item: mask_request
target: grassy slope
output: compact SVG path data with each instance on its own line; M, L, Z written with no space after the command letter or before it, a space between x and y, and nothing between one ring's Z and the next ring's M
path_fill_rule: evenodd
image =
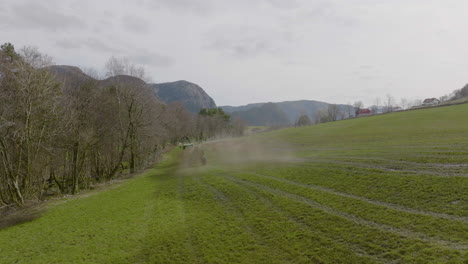
M0 231L0 263L291 263L462 263L467 260L468 238L468 163L468 104L335 122L306 128L296 128L255 135L249 138L208 144L205 148L209 166L201 167L190 162L197 159L195 151L173 152L161 165L117 188L85 198L54 205L40 219ZM179 160L185 160L185 166L179 167Z
M0 231L0 263L128 263L128 260L142 249L134 246L141 243L147 231L147 226L156 202L152 198L156 186L155 177L168 173L171 169L172 160L169 159L156 170L149 170L143 175L130 181L124 185L113 190L99 193L83 199L69 201L65 204L59 203L53 204L44 216L32 222L19 225Z
M296 145L295 149L300 149L300 156L306 158L310 163L315 165L314 160L319 160L319 165L306 169L333 174L334 188L366 196L403 204L426 210L443 213L468 216L467 192L468 154L468 104L450 107L430 109L350 120L301 130L285 130L269 135L276 138L280 137ZM341 177L354 176L351 189L341 185L345 183ZM318 181L330 181L333 179L322 177ZM332 184L319 182L323 185ZM375 186L368 186L371 182Z

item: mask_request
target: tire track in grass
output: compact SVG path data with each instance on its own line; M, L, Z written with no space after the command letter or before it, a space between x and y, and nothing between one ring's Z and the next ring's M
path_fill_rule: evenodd
M277 252L275 254L276 258L273 260L270 253L269 258L260 263L271 263L275 262L280 263L291 263L291 256L283 255L284 254L291 254L287 248L281 248L282 255L280 261L278 254L279 250L272 242L271 244L272 238L264 234L266 233L261 234L261 231L257 230L248 222L252 221L245 217L245 213L241 211L246 208L247 204L242 208L235 204L235 202L230 196L219 190L218 190L216 185L212 181L208 182L202 179L200 179L217 197L221 200L223 204L226 208L226 211L231 212L236 215L238 221L242 222L248 231L254 239L255 243L268 248L268 252ZM299 224L299 223L271 207L272 203L265 203L266 207L279 214L285 217L290 222L295 224ZM257 195L246 188L235 183L234 184L250 195L254 197L258 198L258 195ZM308 228L299 228L304 232L308 232ZM248 213L254 215L254 213L250 212ZM293 261L294 264L298 261ZM298 263L304 263L299 261Z
M376 169L385 171L390 172L397 172L411 174L420 175L422 176L427 175L434 176L446 178L457 177L468 178L468 174L463 172L447 172L441 173L443 172L432 171L421 169L394 169L387 167L383 165L378 165L366 164L358 162L346 161L326 159L314 159L303 158L295 160L300 163L309 162L314 162L324 164L324 163L345 165L349 165L364 169ZM457 168L457 166L455 165L448 166L447 164L433 164L434 168L446 167L449 168ZM461 165L459 167L463 169L464 165ZM429 167L428 166L422 167L426 169ZM405 164L404 162L399 164ZM412 163L408 164L416 165Z
M385 232L390 232L400 236L417 239L438 246L443 246L453 250L467 250L468 248L466 245L462 245L448 241L431 238L422 233L402 229L383 224L378 223L360 218L355 216L332 208L305 197L281 190L269 187L265 185L248 181L231 176L225 175L225 176L233 181L250 186L281 196L306 204L311 207L353 222L358 225L368 226Z
M245 219L243 215L238 208L234 206L230 199L227 195L220 191L214 186L210 184L205 181L200 177L198 175L194 177L196 181L205 186L211 191L216 198L217 201L219 205L225 209L225 211L232 214L241 222L245 223ZM247 231L254 239L254 240L258 240L261 238L254 232L253 227L247 224L244 224L244 226Z
M236 220L241 223L244 228L253 241L255 241L256 246L267 249L267 251L275 250L270 243L264 239L261 235L256 232L253 226L249 224L241 211L232 201L230 197L218 189L213 185L207 182L198 175L194 176L195 180L209 189L212 194L216 197L217 202L228 214L233 215ZM278 263L286 262L286 259L284 259Z
M297 225L299 229L305 232L310 232L311 229L309 225L303 221L292 216L288 213L275 204L269 199L265 196L261 194L250 189L244 185L238 182L233 181L223 175L221 177L228 179L246 192L255 197L278 214L282 215L291 222ZM352 244L350 244L343 242L334 241L335 244L338 244L346 248L348 248L356 255L364 258L368 258L379 263L389 263L387 264L395 263L381 257L368 254L364 249ZM319 232L322 236L327 234L314 230L315 232ZM206 184L210 185L209 183ZM225 196L224 194L221 195Z
M151 227L150 225L152 217L155 213L156 209L156 203L155 203L149 199L148 199L145 206L144 207L144 211L141 223L141 228L139 232L135 233L136 237L140 237L142 241L144 237L151 232ZM143 259L139 253L138 257L133 256L134 260L133 258L134 263L142 263ZM142 252L146 249L140 249L141 253Z
M328 205L330 200L332 207L339 211L343 211L364 219L375 222L389 225L397 228L408 229L417 233L422 233L429 237L436 237L440 240L455 243L461 243L462 247L468 247L467 241L468 227L463 221L456 221L449 219L433 217L433 216L398 210L379 204L369 203L367 199L360 200L353 195L349 195L333 191L328 193L328 188L324 191L320 188L311 188L306 184L279 177L276 177L263 174L242 172L243 174L255 176L259 180L254 180L255 182L275 188L289 191L291 186L291 192L308 198L316 201L322 204ZM280 184L285 182L286 185ZM306 191L311 190L311 192Z
M349 198L369 203L375 205L382 206L396 210L408 213L424 215L439 218L450 220L463 222L464 223L468 223L468 217L454 216L450 215L441 213L431 212L424 211L400 205L378 201L367 198L360 196L346 193L338 191L332 189L317 185L302 183L286 179L258 173L243 171L238 171L244 173L254 175L279 181L291 184L297 186L309 188L314 190L321 191L334 194L342 197Z
M149 201L152 205L152 215L146 219L148 223L147 228L147 232L140 242L139 249L139 253L133 256L132 259L126 262L131 263L185 263L189 262L193 263L194 257L187 244L189 230L184 214L184 206L183 202L180 198L180 184L179 180L174 174L178 166L177 159L179 157L174 154L171 159L166 161L164 166L158 166L152 178L155 188Z
M345 157L341 156L328 156L327 159L321 159L321 161L332 161L347 162L346 160L358 160L356 161L350 161L348 162L358 163L373 161L387 162L391 164L406 165L414 165L426 169L435 169L444 168L448 169L455 168L468 168L468 164L433 163L425 163L407 160L397 160L388 158L374 157L359 157L353 156L355 157L349 156ZM317 160L312 158L302 158L306 161L312 161ZM362 161L363 162L357 162Z
M183 199L187 201L187 212L189 224L189 230L195 234L194 238L202 260L196 263L251 263L251 259L259 259L264 261L260 263L268 263L267 258L272 249L262 244L257 244L255 238L245 230L245 221L241 221L225 203L227 197L218 197L210 190L209 186L198 179L198 173L191 172L184 175L186 190L186 197ZM284 261L274 263L286 263Z
M206 177L211 177L211 181L204 181L209 185L211 185L224 196L228 197L228 194L218 190L219 179L222 179L231 186L224 186L230 191L237 189L241 190L244 195L238 195L233 199L227 198L232 201L231 206L237 209L242 216L243 222L250 222L259 225L260 229L253 232L259 232L258 236L261 237L261 241L270 245L270 252L276 252L277 255L279 249L291 257L285 258L279 263L311 263L311 261L315 263L342 263L342 258L340 262L330 256L343 255L343 250L346 250L347 261L350 263L369 263L369 261L375 262L377 259L365 254L355 254L355 248L350 248L348 243L338 243L327 236L320 232L316 232L309 227L293 218L281 210L277 210L277 206L271 202L265 202L265 199L260 199L259 195L246 187L223 177L219 177L215 175L205 176ZM304 250L311 249L311 252L301 251L302 257L307 256L309 257L314 256L314 250L320 249L322 255L324 250L329 256L325 257L325 262L313 258L305 262L295 259L298 254L291 251L297 250L299 247L305 247ZM266 221L274 226L265 226L265 224L257 223L258 219L257 212L251 210L258 209L252 204L256 203L261 204L262 209L260 211L268 212L268 216L262 215L262 217L270 217L274 216L271 221ZM301 234L300 238L293 235L291 243L278 244L274 242L280 237L287 237L298 233ZM287 229L295 228L287 232L281 233L279 230L271 229L276 226L288 226ZM256 198L250 201L241 201L243 196L248 196ZM313 239L314 244L304 244L309 239ZM214 183L217 177L218 183ZM355 257L348 255L353 253ZM298 241L302 244L297 246ZM382 261L377 261L381 263L387 263ZM326 249L322 247L326 245Z
M305 232L310 232L310 227L305 223L297 219L292 217L283 210L282 210L270 200L256 192L255 192L248 188L235 182L232 182L237 186L246 192L255 197L275 212L283 216L291 222L298 225L299 229ZM232 208L232 209L228 211L233 211L238 217L238 219L245 223L246 219L241 212L239 207L238 207L232 203L230 197L220 191L213 185L209 183L198 177L198 179L208 186L212 192L224 202L229 204L228 206ZM344 243L337 243L335 240L335 244L339 244L349 248L357 255L365 258L369 258L380 263L392 263L387 260L366 254L363 249ZM256 234L254 230L251 225L246 225L247 230L252 233L253 237L258 241L263 240L260 235Z
M467 167L468 165L460 164L454 164L420 163L404 161L400 161L392 160L394 164L403 165L413 165L422 166L419 168L391 168L384 165L375 165L367 163L367 164L355 161L350 161L335 159L331 159L317 158L295 158L287 160L289 163L300 164L316 163L321 164L334 164L354 166L361 169L376 169L388 172L396 172L411 175L428 176L432 176L444 178L450 178L455 177L468 178L468 173L464 172L453 172L451 171L439 172L439 169L442 168L446 170L455 168L462 169ZM352 157L347 157L347 159L352 159ZM380 160L379 158L374 160ZM279 159L278 162L282 162ZM387 164L390 166L393 164Z
M178 194L178 198L183 202L178 209L179 209L179 213L181 217L181 222L184 223L184 227L188 225L189 221L187 221L186 207L187 205L183 198L185 193L184 182L184 176L183 174L176 171L175 173L177 176L178 186L177 184ZM202 257L199 253L199 251L195 250L195 242L194 235L191 231L187 235L187 242L185 243L194 263L204 263L201 261Z
M438 213L456 217L464 217L466 220L468 216L468 210L466 210L466 188L463 188L466 184L465 178L459 177L448 178L411 175L407 175L396 173L386 173L381 171L365 170L349 166L331 166L317 163L317 165L311 164L306 164L295 166L285 166L277 170L264 168L257 169L247 168L243 170L268 174L276 177L289 179L303 183L314 184L347 193L393 204L401 205L408 208L413 208L422 211ZM239 171L243 169L233 168L232 171Z
M466 252L452 251L442 248L438 245L434 248L428 248L426 242L412 238L400 242L398 240L406 238L390 232L384 232L390 235L375 238L377 233L365 233L350 229L350 236L343 238L341 234L347 234L346 232L342 233L345 226L338 227L339 234L330 234L336 239L335 243L342 240L348 242L348 248L352 248L352 246L360 245L365 251L369 249L371 253L363 256L369 257L377 261L387 263L422 263L462 263L463 259L467 257ZM297 217L296 221L304 224L312 228L316 228L317 219L307 220L308 224L301 220L309 218L302 215L302 213L307 211L294 209L290 210L286 208L294 208L293 204L289 205L289 203L283 204L279 201L275 201L284 213L291 215L291 213ZM251 189L257 193L271 199L288 199L290 198L264 191L254 186L245 186L240 179L237 183ZM354 237L352 234L364 234L365 236ZM337 230L334 225L330 225L331 230ZM372 231L371 227L366 226L365 228ZM322 232L329 235L327 227L326 232ZM322 219L317 222L324 222ZM298 203L302 202L293 200ZM321 232L320 228L317 231ZM348 221L350 219L343 219ZM329 220L325 222L334 220Z

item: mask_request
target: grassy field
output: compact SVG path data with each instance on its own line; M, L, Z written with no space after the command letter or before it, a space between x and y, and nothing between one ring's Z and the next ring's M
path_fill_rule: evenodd
M245 138L211 142L186 151L174 150L163 162L144 174L108 191L96 193L85 198L52 202L42 217L31 222L0 230L0 263L468 263L468 105L457 105L341 121L304 128L294 128L258 134ZM207 165L201 166L201 156L207 157Z

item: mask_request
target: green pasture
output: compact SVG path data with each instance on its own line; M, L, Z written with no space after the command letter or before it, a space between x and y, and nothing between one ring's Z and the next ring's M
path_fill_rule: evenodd
M167 155L162 162L143 174L109 190L93 193L81 198L71 198L50 202L42 216L32 221L0 230L0 263L468 263L468 104L381 115L329 123L308 127L284 129L242 138L206 143L184 151L177 149ZM202 166L201 157L206 157L207 164Z

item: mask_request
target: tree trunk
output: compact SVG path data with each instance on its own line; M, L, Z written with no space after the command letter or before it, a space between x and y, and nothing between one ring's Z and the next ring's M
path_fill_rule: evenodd
M130 161L129 163L130 173L134 173L135 172L136 162L136 144L135 131L132 130L130 138Z
M10 199L15 203L20 206L24 206L24 200L18 181L18 175L15 175L12 168L11 169L9 154L7 151L6 142L2 139L0 139L0 152L2 157L2 161L4 169L5 176L7 177L6 181L8 186L7 188L9 193Z
M72 177L72 194L76 194L79 190L79 185L78 168L78 158L79 144L77 141L73 146L72 167L71 175Z

